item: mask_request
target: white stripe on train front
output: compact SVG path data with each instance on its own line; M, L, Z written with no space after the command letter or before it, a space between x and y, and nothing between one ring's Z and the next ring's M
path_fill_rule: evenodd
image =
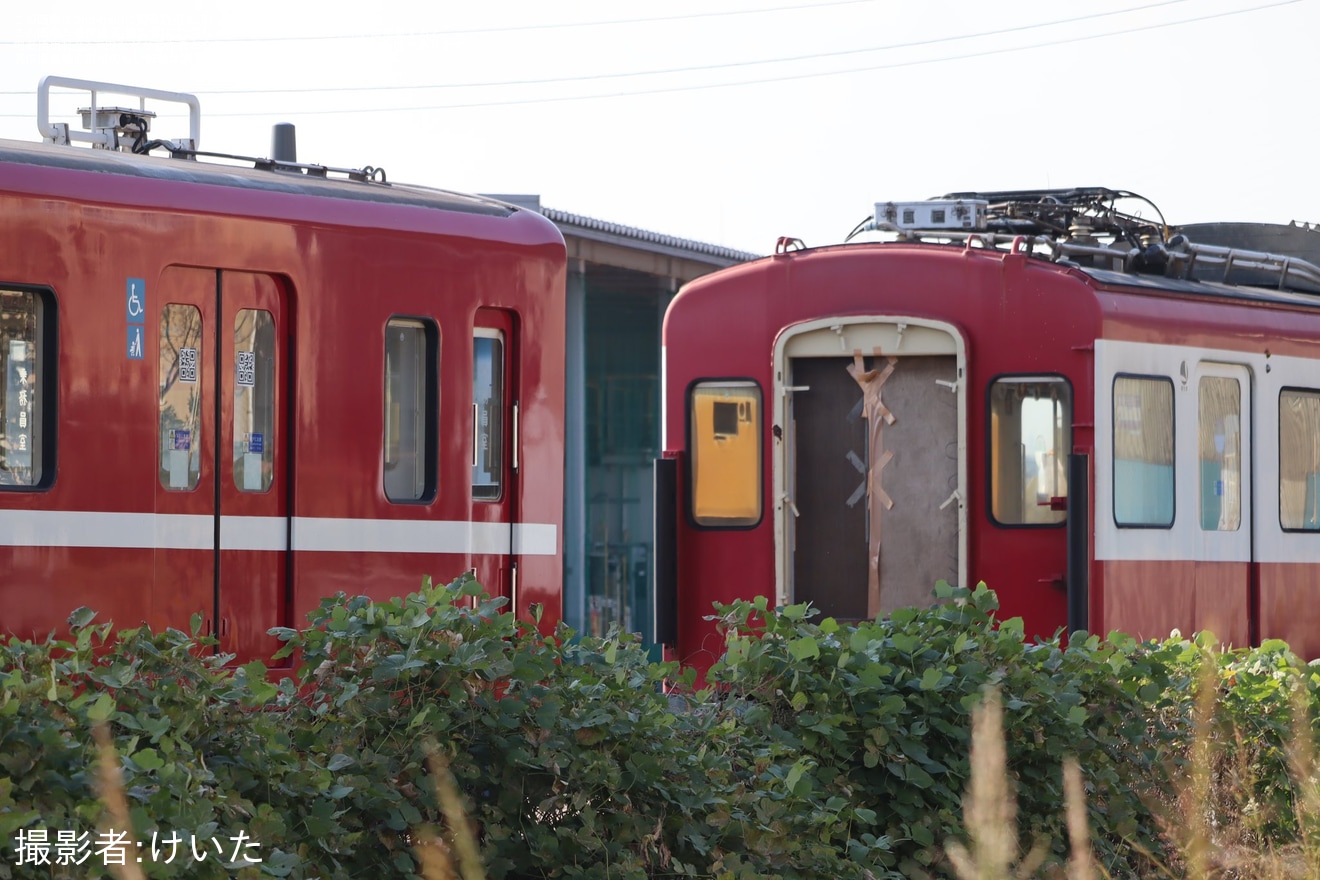
M295 517L291 525L294 552L387 552L391 553L555 555L559 546L556 524L417 520L383 520ZM215 518L209 516L108 512L0 510L0 546L210 550L214 543ZM222 516L220 549L280 551L288 547L290 522L282 518Z

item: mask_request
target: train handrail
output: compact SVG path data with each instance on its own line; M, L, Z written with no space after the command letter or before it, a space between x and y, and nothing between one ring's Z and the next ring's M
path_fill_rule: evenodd
M186 104L189 109L189 139L187 143L173 142L175 146L191 150L198 149L200 142L200 101L195 95L133 86L50 75L42 78L38 88L38 129L44 140L53 143L85 142L104 148L116 147L116 135L103 131L74 131L65 123L53 123L50 118L50 89L56 87L88 90L91 101L91 118L95 118L98 107L98 93L104 93L137 98L140 110L145 110L147 99Z

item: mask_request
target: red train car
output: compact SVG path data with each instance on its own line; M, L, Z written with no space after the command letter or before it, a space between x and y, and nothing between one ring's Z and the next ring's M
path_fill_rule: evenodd
M538 214L488 199L387 182L379 170L339 170L275 160L244 161L197 151L198 106L190 96L54 78L43 81L38 110L46 144L0 141L0 423L0 632L41 637L83 604L118 623L185 626L198 611L238 660L267 657L276 646L268 628L300 625L319 599L340 590L382 596L413 591L426 573L445 580L471 569L493 594L511 596L520 614L539 604L547 625L560 618L565 247L558 229ZM148 139L147 101L180 101L190 108L190 137L173 143ZM82 132L49 121L49 90L66 85L91 92ZM96 106L100 93L137 98L134 108Z
M664 458L658 465L661 634L683 660L702 665L721 650L708 616L712 602L765 594L782 603L810 601L827 616L857 620L931 600L933 584L986 582L999 593L1003 616L1022 616L1029 634L1125 631L1144 638L1207 630L1234 646L1280 637L1306 657L1320 656L1320 273L1298 259L1191 244L1158 221L1122 210L1133 194L1100 189L953 195L925 202L880 203L867 228L884 232L876 239L808 250L784 239L774 255L692 281L671 303L664 325Z

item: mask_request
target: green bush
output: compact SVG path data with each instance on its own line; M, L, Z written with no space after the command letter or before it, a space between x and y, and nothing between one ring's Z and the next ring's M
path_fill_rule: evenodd
M1066 860L1062 759L1076 755L1086 774L1092 828L1105 830L1097 841L1097 860L1112 873L1135 862L1135 846L1159 852L1154 822L1143 797L1157 775L1164 746L1141 698L1147 682L1164 679L1162 656L1132 649L1121 651L1091 638L1061 648L1058 642L1025 644L1018 621L995 622L996 597L982 586L973 592L940 586L935 608L899 610L884 620L844 626L828 619L811 624L800 606L774 611L760 601L726 607L726 621L739 635L731 640L711 676L749 704L743 720L800 756L796 789L840 806L840 821L828 823L834 846L852 848L857 840L886 840L889 853L885 863L908 878L948 872L937 845L961 826L962 800L969 778L971 712L989 685L1002 692L1010 771L1016 779L1020 826L1028 840L1044 841L1058 862Z
M111 827L144 845L126 854L149 877L422 877L419 844L438 832L441 852L459 853L463 838L441 806L452 778L489 878L809 877L872 878L950 875L942 846L962 834L962 801L969 780L970 714L989 686L1000 692L1023 849L1039 842L1055 867L1066 859L1061 765L1068 755L1082 764L1097 860L1112 876L1134 876L1153 863L1178 863L1164 810L1178 807L1169 787L1196 759L1186 742L1197 726L1195 696L1206 656L1213 656L1223 709L1213 737L1228 755L1213 766L1222 780L1250 761L1252 829L1262 844L1286 845L1301 835L1285 746L1296 737L1292 694L1302 682L1315 712L1317 678L1278 644L1219 656L1183 639L1143 645L1119 638L1025 644L1017 621L997 621L994 593L940 588L935 606L856 626L812 618L805 606L771 610L763 600L719 607L727 647L700 690L671 665L655 664L632 637L582 638L564 628L546 636L465 579L389 601L340 596L324 602L304 629L277 632L299 662L297 677L276 682L260 662L235 668L196 632L114 630L80 610L68 638L0 643L0 877L98 877L109 873L97 845ZM88 858L80 866L17 865L16 837L47 830L53 862L57 833L86 836ZM106 816L98 785L93 728L106 724L121 767L129 816ZM1244 806L1222 802L1223 818L1242 817Z
M206 640L171 629L156 635L145 629L110 630L109 624L91 625L92 614L81 610L73 617L73 641L8 641L0 652L0 839L7 841L0 876L106 876L112 832L126 834L122 840L142 841L148 854L154 844L159 858L144 858L142 867L147 877L177 877L182 864L195 878L228 877L248 866L243 838L274 842L286 838L283 815L258 810L240 782L258 777L264 744L279 727L277 720L245 709L252 699L243 677L222 666ZM99 823L103 815L96 782L96 750L91 732L95 724L111 722L131 811L132 829ZM51 863L61 860L61 849L74 864L17 868L16 837L20 831L45 830ZM268 846L261 853L270 868L277 869L284 855ZM59 847L61 831L73 839Z

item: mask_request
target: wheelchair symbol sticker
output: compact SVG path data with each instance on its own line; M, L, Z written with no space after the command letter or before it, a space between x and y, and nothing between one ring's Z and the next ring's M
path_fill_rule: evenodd
M145 324L145 284L143 279L137 278L127 278L126 283L126 319L128 324Z

